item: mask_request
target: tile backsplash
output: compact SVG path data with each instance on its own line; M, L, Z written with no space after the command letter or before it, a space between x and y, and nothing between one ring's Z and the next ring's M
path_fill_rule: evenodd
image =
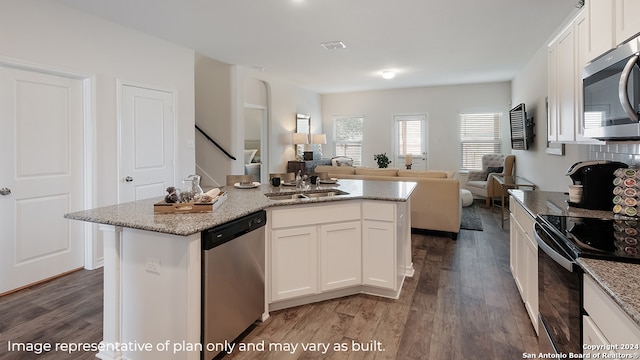
M596 145L589 145L589 159L602 160L608 160L624 162L625 163L632 167L640 167L640 144L636 143L622 143L618 144Z

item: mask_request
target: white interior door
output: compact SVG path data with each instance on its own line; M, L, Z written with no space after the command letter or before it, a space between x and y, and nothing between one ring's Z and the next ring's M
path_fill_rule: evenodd
M0 182L0 286L0 294L84 266L83 223L62 218L65 213L82 210L84 200L83 149L83 99L82 80L0 66Z
M395 146L395 161L397 165L393 166L404 170L407 163L412 163L411 170L424 170L428 169L428 156L427 152L428 146L428 132L427 115L421 114L419 115L394 115L394 122Z
M175 153L174 141L175 133L175 122L173 109L174 101L174 94L166 91L127 85L122 85L120 169L120 201L125 202L161 196L165 194L165 189L169 186L182 186L175 183L174 159Z

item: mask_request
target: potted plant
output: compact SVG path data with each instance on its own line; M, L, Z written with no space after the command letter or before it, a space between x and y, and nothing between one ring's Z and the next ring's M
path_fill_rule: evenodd
M387 153L384 153L380 154L376 154L374 155L374 159L377 163L379 168L387 168L391 161L386 154Z

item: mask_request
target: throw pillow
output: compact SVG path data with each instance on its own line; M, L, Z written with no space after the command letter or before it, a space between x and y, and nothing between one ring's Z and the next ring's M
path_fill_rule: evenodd
M492 173L498 173L498 174L503 172L503 167L487 167L487 178L484 180L488 180L489 175Z
M333 166L353 166L353 159L348 157L335 157L331 159L331 161Z
M245 164L250 164L258 150L256 149L245 149L244 152L244 158Z

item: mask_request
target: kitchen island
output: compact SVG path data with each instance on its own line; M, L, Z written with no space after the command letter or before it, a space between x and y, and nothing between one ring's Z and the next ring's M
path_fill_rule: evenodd
M416 185L412 182L341 180L338 185L323 185L311 190L322 192L337 188L341 195L299 199L279 200L265 196L295 193L295 188L262 185L254 189L224 188L228 199L212 213L176 214L155 214L152 206L162 198L139 201L67 214L65 218L99 223L104 236L104 306L103 347L97 357L104 359L199 359L201 342L201 232L263 209L267 210L265 311L262 318L267 319L269 310L361 292L390 297L398 297L404 277L412 275L409 198ZM344 255L355 254L353 258Z

